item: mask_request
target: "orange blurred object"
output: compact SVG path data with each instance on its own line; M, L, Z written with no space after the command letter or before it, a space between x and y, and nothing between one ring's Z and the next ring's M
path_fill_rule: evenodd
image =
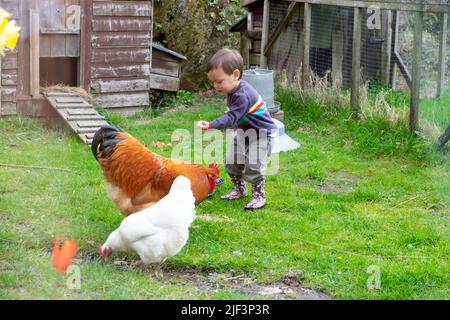
M53 267L59 272L65 272L71 264L76 254L78 249L78 243L74 240L65 240L61 248L60 244L60 240L55 240L53 248L52 261Z

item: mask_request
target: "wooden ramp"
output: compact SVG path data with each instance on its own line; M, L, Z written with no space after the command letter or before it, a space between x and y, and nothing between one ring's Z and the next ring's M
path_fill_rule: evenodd
M51 92L44 94L51 105L80 138L85 144L91 144L94 134L102 125L106 125L108 124L104 117L98 114L94 107L85 100L79 95L75 93Z

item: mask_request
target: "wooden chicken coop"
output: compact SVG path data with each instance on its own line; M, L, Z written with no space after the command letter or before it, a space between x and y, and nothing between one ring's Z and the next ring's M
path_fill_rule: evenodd
M175 92L179 90L181 73L181 64L186 58L185 56L166 48L159 44L153 43L152 46L152 61L150 83L151 89L170 91Z
M85 142L89 142L98 126L105 123L104 118L99 115L85 97L79 95L76 89L82 88L102 107L127 114L135 113L149 106L149 91L155 82L158 89L177 90L179 85L174 80L179 76L179 61L183 56L170 52L170 58L164 57L168 51L161 55L157 47L155 56L159 59L156 68L152 69L152 46L153 0L129 1L103 0L0 0L0 6L12 14L11 19L15 20L21 29L19 42L14 52L8 52L1 60L1 84L0 115L9 115L20 114L41 118L52 124L69 125ZM75 89L68 92L48 92L42 89L56 84ZM167 77L172 77L171 81L157 81ZM169 69L169 75L165 74L165 69ZM155 74L153 81L151 74Z

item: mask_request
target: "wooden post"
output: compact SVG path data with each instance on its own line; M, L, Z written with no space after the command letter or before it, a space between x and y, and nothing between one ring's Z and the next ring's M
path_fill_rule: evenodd
M439 75L437 93L437 97L440 98L443 96L446 90L445 85L446 62L447 35L448 19L448 14L444 13L441 16L441 29L440 27L441 32L440 39L439 62L440 67L439 71Z
M84 89L89 93L91 92L91 76L92 34L92 30L93 12L92 8L93 4L93 0L83 0L80 4L82 5L81 24L81 34L80 57L80 86Z
M389 85L390 79L391 61L392 57L392 47L391 49L392 43L392 11L388 10L383 16L383 33L385 40L382 45L382 67L381 74L382 80L385 84Z
M241 32L240 46L241 54L243 58L244 66L247 69L251 68L250 67L250 58L249 54L250 52L251 40L246 36L245 32Z
M343 63L343 55L344 37L342 31L335 31L332 36L332 80L333 86L340 87L343 81L342 69Z
M398 42L399 26L400 18L399 13L398 11L394 11L392 17L392 35L391 54L390 75L389 84L391 85L392 89L395 89L397 79L395 65L396 65L396 61L394 58L398 50Z
M422 43L423 21L423 12L415 12L414 39L413 55L412 72L412 90L411 94L410 117L410 130L414 133L418 128L418 116L420 97L420 82L421 74L420 69L421 57Z
M362 19L362 8L354 8L354 15L353 38L352 65L352 78L351 101L351 109L354 116L358 117L360 110L360 96L359 98L361 64L361 41Z
M310 66L310 43L311 21L311 3L304 3L304 15L303 38L303 44L302 79L302 88L305 89L307 88L309 80Z
M267 68L267 58L264 54L266 45L268 40L269 26L269 8L270 4L269 0L264 0L263 13L262 35L261 45L260 62L260 68Z
M39 55L40 57L39 39L40 32L39 27L40 23L39 18L39 13L30 8L30 78L31 96L34 98L38 98L40 95L39 70Z

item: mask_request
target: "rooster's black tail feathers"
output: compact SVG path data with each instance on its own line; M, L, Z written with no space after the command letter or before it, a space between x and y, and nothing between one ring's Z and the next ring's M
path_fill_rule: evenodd
M123 139L115 139L115 138L119 132L125 132L124 130L116 126L110 125L103 125L95 134L91 146L91 150L95 158L98 160L99 155L101 154L101 157L106 157L113 153L115 149L116 144Z

